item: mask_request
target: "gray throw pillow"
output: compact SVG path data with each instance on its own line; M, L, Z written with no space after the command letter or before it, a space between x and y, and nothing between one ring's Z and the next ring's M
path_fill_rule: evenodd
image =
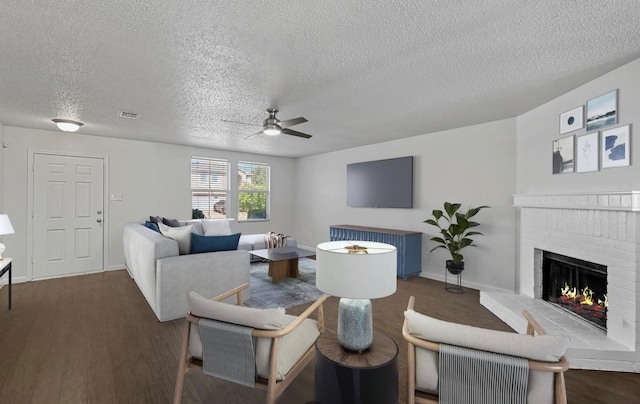
M162 223L168 226L173 227L180 227L182 226L180 222L176 219L170 219L162 217Z

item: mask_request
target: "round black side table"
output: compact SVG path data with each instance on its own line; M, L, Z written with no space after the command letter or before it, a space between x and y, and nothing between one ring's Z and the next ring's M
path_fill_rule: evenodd
M374 331L373 342L369 349L361 353L347 351L340 346L335 333L328 331L319 336L316 344L315 371L315 399L317 403L328 404L375 404L398 403L398 368L397 364L398 350L397 344L389 337L382 333Z

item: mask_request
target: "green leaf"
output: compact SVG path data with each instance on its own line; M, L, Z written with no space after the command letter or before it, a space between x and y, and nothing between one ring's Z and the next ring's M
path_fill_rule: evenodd
M460 249L461 249L468 246L472 245L473 241L472 239L467 238L463 238L460 243Z
M437 227L440 227L438 223L434 220L432 219L428 219L423 222Z
M481 210L485 208L489 208L489 206L488 206L485 205L474 208L470 208L467 213L467 218L470 218L476 215Z
M432 214L435 218L437 222L443 215L443 212L440 210L433 210Z
M484 235L480 232L475 231L471 231L467 233L466 236L479 235Z
M439 237L433 237L429 240L434 241L442 244L446 244L445 240Z
M445 202L444 206L447 213L447 214L450 218L454 216L455 212L461 207L461 204L457 203L453 203Z

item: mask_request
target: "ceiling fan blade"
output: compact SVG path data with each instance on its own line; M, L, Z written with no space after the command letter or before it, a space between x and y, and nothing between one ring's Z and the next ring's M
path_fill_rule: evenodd
M256 124L243 122L235 121L231 120L221 119L221 121L229 123L240 124L244 125L257 126L263 126L260 124Z
M299 137L307 139L311 138L313 136L304 133L289 129L282 129L282 133L285 134Z
M303 117L299 117L297 118L291 119L289 120L281 121L278 123L280 127L284 129L285 128L303 123L308 121Z
M247 140L256 136L259 135L263 134L263 133L262 129L261 131L255 133L243 139L246 140Z

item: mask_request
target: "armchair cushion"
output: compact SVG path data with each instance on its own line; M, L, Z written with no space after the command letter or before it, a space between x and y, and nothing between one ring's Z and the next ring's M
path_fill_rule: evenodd
M286 315L284 308L268 309L257 309L209 300L191 291L187 297L189 310L193 315L261 329L275 330L284 328L296 320L296 316ZM320 334L316 321L312 319L306 319L292 331L281 338L278 354L277 380L281 380L315 342ZM255 352L257 375L267 379L269 375L272 338L258 337L255 341ZM201 338L198 325L192 323L189 344L189 354L201 360L203 351Z
M568 345L568 340L567 336L541 335L532 336L475 327L443 321L418 313L413 310L406 310L405 314L409 333L418 338L438 343L443 343L526 358L534 360L556 362L560 360ZM416 347L415 352L415 386L417 390L438 395L439 359L437 352ZM527 403L553 403L553 373L547 372L530 370L529 375L527 399Z
M187 293L187 303L189 310L193 315L255 328L259 329L274 330L283 328L285 317L285 308L280 308L258 309L235 305L227 303L212 301L194 292Z
M291 332L282 337L278 354L277 380L283 380L285 376L304 354L316 341L320 334L316 321L312 319L306 319ZM272 338L257 338L255 346L256 352L256 365L258 377L268 378L270 361L270 354ZM285 315L284 324L284 328L296 320L297 316Z
M406 310L405 315L408 321L409 333L417 337L426 340L460 346L541 361L559 361L566 350L568 343L568 338L564 336L548 335L533 336L487 329L443 321L418 313L412 310Z

